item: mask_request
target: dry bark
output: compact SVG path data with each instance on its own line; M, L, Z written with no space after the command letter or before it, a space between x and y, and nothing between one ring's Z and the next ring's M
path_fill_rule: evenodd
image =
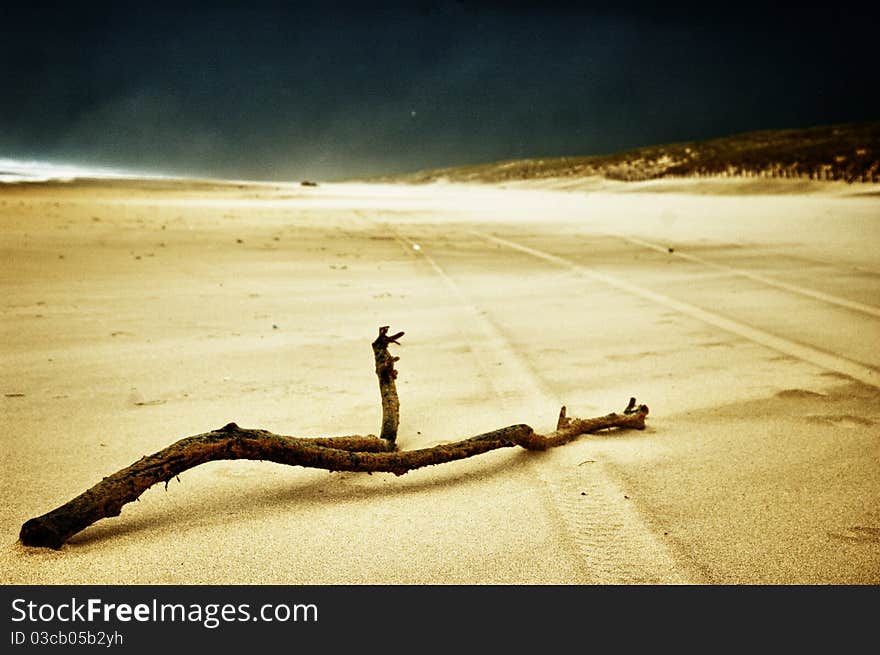
M400 332L389 337L387 333L390 326L381 326L377 339L371 344L374 354L376 374L379 382L382 410L382 422L380 434L380 438L387 440L390 445L394 446L396 439L399 422L399 401L395 381L398 374L393 364L400 359L391 355L388 350L388 346L393 343L399 345L398 339L403 336L405 332Z
M613 413L590 419L567 418L565 406L561 408L557 430L542 436L525 424L512 425L456 442L416 450L398 451L395 444L399 419L399 403L394 382L397 374L393 364L400 359L389 354L388 345L397 343L403 332L388 336L388 326L383 326L373 345L383 413L380 435L308 438L279 435L264 430L241 428L233 422L217 430L184 438L152 455L143 457L128 467L113 474L58 508L24 523L20 532L20 542L26 546L59 548L72 536L100 519L119 515L124 505L135 500L147 489L157 483L167 483L184 471L209 461L241 459L263 460L292 465L326 469L331 471L390 472L399 476L415 469L470 457L501 448L519 446L529 450L542 450L564 444L581 435L609 429L644 429L648 408L631 399L622 414Z

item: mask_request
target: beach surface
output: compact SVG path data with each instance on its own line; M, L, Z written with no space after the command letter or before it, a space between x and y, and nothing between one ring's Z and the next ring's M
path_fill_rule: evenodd
M0 301L2 308L0 391L0 582L12 584L879 584L880 569L880 186L777 181L681 180L628 184L592 180L494 186L329 184L317 186L161 180L84 181L0 185ZM632 395L651 408L647 430L590 435L545 453L509 448L404 475L341 473L249 461L215 461L191 470L73 537L59 550L25 548L16 541L21 524L62 504L105 477L180 438L235 423L293 436L377 434L381 412L370 344L382 324L406 333L399 346L400 448L422 448L520 422L549 433L562 405L581 418L622 410Z

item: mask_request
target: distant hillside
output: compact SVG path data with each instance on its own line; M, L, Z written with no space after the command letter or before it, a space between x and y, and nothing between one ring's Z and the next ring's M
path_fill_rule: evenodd
M689 142L647 147L611 155L514 160L487 164L437 169L384 177L377 180L419 184L438 181L495 183L521 180L592 177L597 176L619 181L642 181L661 178L710 176L790 178L880 183L880 122L815 127L806 129L758 131L705 141Z

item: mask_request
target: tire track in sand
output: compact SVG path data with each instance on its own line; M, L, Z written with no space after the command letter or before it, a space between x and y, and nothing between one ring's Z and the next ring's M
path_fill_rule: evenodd
M621 489L604 470L601 462L594 462L588 467L579 467L574 451L561 448L535 454L544 461L530 461L530 469L544 492L545 500L561 533L572 547L584 570L583 584L690 584L696 582L675 559L667 545L651 530ZM527 363L481 308L420 244L399 232L395 227L360 214L360 218L391 235L408 254L419 259L430 269L467 316L467 325L477 330L477 336L461 332L502 404L515 403L522 413L534 408L538 415L561 404L547 384ZM487 359L502 365L493 365Z
M470 234L480 238L538 258L569 270L577 275L601 282L609 286L648 300L779 352L813 364L823 369L839 373L869 385L880 388L880 371L854 360L804 344L799 343L665 295L626 281L616 276L599 272L560 256L489 234L470 230Z
M841 307L880 318L880 308L801 286L785 282L757 273L748 270L709 261L701 257L669 248L644 239L620 234L608 234L628 243L665 254L709 268L741 277L772 287Z

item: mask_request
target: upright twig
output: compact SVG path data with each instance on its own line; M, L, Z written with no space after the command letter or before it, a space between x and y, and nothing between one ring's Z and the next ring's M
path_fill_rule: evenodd
M399 345L398 339L403 336L405 332L400 332L388 337L389 326L381 326L379 330L379 335L372 344L375 362L375 369L379 385L382 409L382 420L380 438L387 440L392 446L395 444L399 422L399 401L395 383L397 372L393 364L400 358L391 355L388 350L388 346L393 343Z

